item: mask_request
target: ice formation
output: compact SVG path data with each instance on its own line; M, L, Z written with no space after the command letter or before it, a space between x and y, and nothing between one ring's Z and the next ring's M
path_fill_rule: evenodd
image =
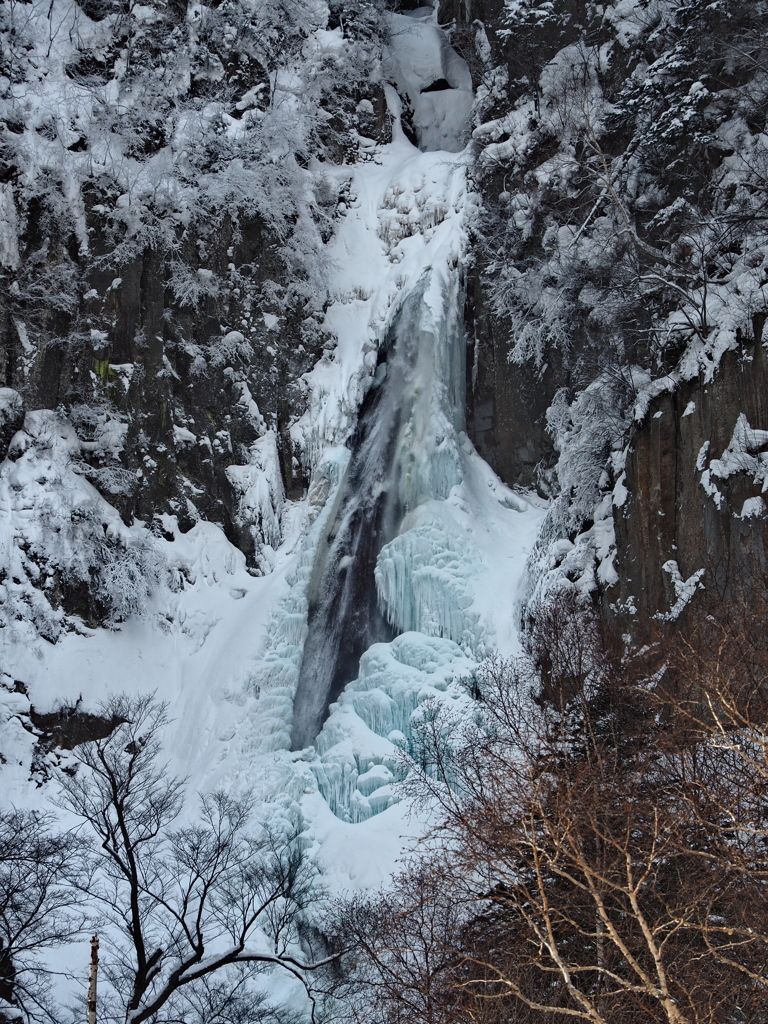
M476 649L481 638L477 615L472 612L472 581L481 568L481 556L459 531L453 530L451 518L438 502L429 502L419 508L411 519L412 525L382 550L376 569L376 581L379 597L388 619L396 629L407 631L414 630L432 636L444 637L472 650Z
M379 610L373 572L381 548L394 539L404 515L430 499L445 499L462 477L456 430L463 424L463 337L457 326L455 283L434 285L436 274L427 269L398 310L382 348L383 361L379 363L351 443L352 453L344 484L344 498L328 537L320 544L310 600L309 629L294 706L292 747L300 750L315 739L328 705L355 674L360 656L370 644L392 636ZM417 628L416 621L400 615L383 600L387 620L398 629ZM438 635L452 636L461 630L438 631Z
M245 682L248 694L259 702L255 714L258 723L252 733L251 751L255 755L273 750L286 749L290 744L294 702L308 634L307 622L318 550L327 543L327 536L338 510L349 463L349 452L342 448L330 450L316 469L308 499L311 522L297 563L286 579L288 591L274 610L266 629L266 639L260 656Z
M470 678L477 664L452 641L407 631L388 644L374 644L361 658L358 678L346 687L318 738L318 761L313 764L320 790L333 812L344 820L358 822L386 809L398 800L393 785L401 774L403 765L402 753L410 750L413 714L423 702L432 698L461 703L468 699L460 680Z
M465 61L451 48L445 35L437 26L432 8L426 7L402 14L389 14L390 44L383 71L398 87L400 94L407 97L413 110L413 119L421 147L426 150L460 151L464 148L469 117L474 101L471 75Z
M444 258L425 263L410 289L400 286L396 305L378 340L379 356L350 446L352 454L344 481L340 506L326 536L320 540L308 593L309 623L293 709L291 747L299 751L314 741L330 703L356 674L360 656L371 644L392 637L387 622L399 630L419 626L429 633L440 618L434 597L420 603L431 612L416 619L398 612L394 590L389 601L376 592L380 571L373 572L381 549L395 539L404 517L427 501L446 499L462 477L458 436L463 426L465 346L460 324L461 276L457 262ZM422 13L417 18L392 16L390 63L392 74L424 117L416 119L422 149L460 151L469 108L459 114L417 103L417 85L426 88L434 80L452 81L472 98L467 66L448 45L443 32ZM384 211L377 232L394 263L400 243L414 238L424 241L447 219L449 206L440 196L421 189L422 204L408 202L407 190L394 181L384 192ZM438 571L451 542L433 541L429 554L439 551L435 567ZM461 626L447 630L437 625L435 635L462 636ZM455 159L446 163L449 181L459 168ZM430 565L423 565L422 578L429 592ZM450 601L449 617L456 618Z

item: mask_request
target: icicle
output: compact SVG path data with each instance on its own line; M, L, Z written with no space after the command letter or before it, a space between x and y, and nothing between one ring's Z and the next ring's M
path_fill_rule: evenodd
M388 644L374 644L361 658L359 678L347 686L338 703L332 706L330 716L316 741L318 758L311 763L320 791L335 814L343 820L353 822L378 814L398 799L393 784L397 782L402 770L401 751L411 749L412 724L421 704L437 696L449 701L466 701L466 692L458 683L472 674L477 664L452 641L411 632L403 634Z
M422 522L399 536L382 550L376 568L376 583L381 606L389 621L398 630L419 632L431 636L445 637L473 651L480 650L483 638L477 614L472 612L471 580L476 576L480 558L465 535L452 535L449 517L440 514L439 506L432 504L421 514Z

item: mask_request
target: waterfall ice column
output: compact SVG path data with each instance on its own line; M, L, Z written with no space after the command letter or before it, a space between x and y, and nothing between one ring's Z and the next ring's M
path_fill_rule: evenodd
M335 699L345 684L355 677L360 656L373 642L390 639L392 635L378 609L373 571L380 548L393 536L400 518L394 461L400 427L407 363L406 354L395 335L389 360L381 364L361 413L358 429L352 441L352 453L341 510L318 557L315 582L310 598L309 627L295 699L291 749L302 749L314 741L331 701Z
M457 322L457 280L445 282L429 270L403 303L391 332L386 361L381 364L360 416L359 427L352 441L352 454L341 509L318 561L315 585L310 596L309 628L294 705L291 749L302 749L314 741L330 704L356 675L360 657L372 644L393 636L379 609L374 570L382 548L395 537L404 515L425 501L445 498L460 478L460 462L455 435L463 420L463 342Z
M462 150L472 98L471 79L465 63L450 47L434 15L413 17L391 15L388 75L415 109L421 154L396 133L392 151L401 153L403 178L394 174L376 212L377 239L389 269L403 261L402 248L412 250L410 284L399 302L380 351L383 356L359 415L357 431L349 443L352 452L339 513L317 555L310 593L308 631L293 708L291 749L303 749L315 740L331 703L356 676L361 655L374 643L393 639L393 631L380 611L374 570L382 548L396 537L406 515L425 501L445 499L462 475L457 435L464 425L464 364L458 256L461 234L442 230L442 223L458 208L447 205L456 175L464 179L452 154ZM434 196L422 180L425 204L404 215L400 198L414 175L429 173L434 183ZM424 92L437 80L449 83L441 92ZM397 116L400 102L391 90L392 112ZM445 236L446 244L432 245L432 239Z

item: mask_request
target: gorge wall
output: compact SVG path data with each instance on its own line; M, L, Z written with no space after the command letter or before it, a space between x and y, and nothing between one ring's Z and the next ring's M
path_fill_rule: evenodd
M472 172L483 201L474 236L474 260L468 297L468 428L479 451L508 484L537 487L555 501L531 567L544 586L531 583L534 596L564 578L599 600L624 629L678 607L697 590L683 584L706 565L700 584L729 603L747 566L755 586L764 562L761 453L766 379L761 330L766 307L766 255L762 208L766 180L765 109L757 104L766 51L751 9L740 3L628 4L486 3L444 2L440 16L454 23L458 46L472 52L479 97ZM708 464L725 452L727 467Z
M726 355L713 379L702 377L682 383L673 391L662 394L650 404L647 416L633 437L626 465L627 497L615 511L619 605L625 608L632 603L638 622L650 621L655 614L674 612L688 580L690 590L702 586L711 600L725 608L737 602L750 603L761 597L766 568L766 514L764 500L768 413L768 368L761 340L761 321L756 321L756 343Z
M203 520L219 523L255 573L268 573L282 536L282 504L307 492L317 456L300 423L308 407L307 373L333 355L337 341L323 320L336 286L325 248L350 210L348 169L371 158L392 136L382 61L385 4L343 0L326 5L300 0L246 11L240 4L147 6L137 13L123 4L62 3L49 15L23 3L2 13L2 276L0 298L0 383L21 397L6 400L2 438L9 444L26 411L55 410L74 430L77 469L131 525L135 520L168 537L167 515L184 531ZM758 325L765 308L766 242L763 208L767 176L763 6L734 0L587 4L563 0L441 0L437 18L471 74L476 96L468 157L476 204L467 274L467 430L479 453L509 487L535 488L554 503L532 566L534 579L568 579L609 604L634 600L641 616L666 608L675 583L663 566L677 553L684 580L711 559L723 564L762 545L762 510L752 502L747 519L734 517L746 471L728 475L728 496L719 502L685 480L706 440L712 453L726 451L741 413L753 432L768 428L758 398L765 383ZM96 623L109 611L55 565L52 600ZM613 541L589 536L621 477L631 497L614 508ZM402 130L414 140L414 100L403 95ZM748 456L759 461L760 447L750 434Z

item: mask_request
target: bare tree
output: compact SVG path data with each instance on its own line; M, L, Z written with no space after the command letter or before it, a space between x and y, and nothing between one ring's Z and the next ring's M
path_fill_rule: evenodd
M0 812L0 1020L51 1021L55 1019L49 998L53 971L45 962L44 951L63 944L76 937L83 923L81 908L82 897L69 883L70 878L78 874L82 864L83 843L74 835L55 831L53 815L27 810L12 809Z
M348 951L340 991L342 1006L351 1019L362 1022L385 1020L391 1024L441 1024L445 1019L445 994L458 961L456 952L467 917L457 893L447 886L433 864L425 864L414 858L395 880L391 891L374 895L360 894L344 905L339 926L341 940Z
M438 709L427 715L411 769L410 789L428 803L439 820L422 841L425 853L417 871L409 869L386 895L345 913L363 955L357 971L379 993L373 1020L435 1022L589 1021L593 1024L712 1024L763 1019L768 1009L765 979L768 909L766 688L739 671L737 636L727 657L724 643L698 646L698 659L671 661L676 643L666 636L641 658L620 658L605 649L593 624L583 622L578 649L569 651L562 639L579 634L578 612L568 628L557 608L542 624L531 654L547 669L543 685L530 659L490 661L474 683L479 722L467 723L458 739L454 720L448 730ZM697 689L683 700L681 682L684 671ZM370 922L378 942L366 943L360 922Z
M711 959L734 974L743 988L764 987L768 949L768 645L764 631L766 594L752 591L752 602L731 615L722 608L697 619L664 650L664 674L655 696L659 716L675 723L675 734L682 739L674 759L669 759L668 784L679 797L679 814L686 821L689 858L699 862L699 871L720 878L717 909L702 895L696 924Z
M302 982L315 1012L308 975L334 958L305 958L297 952L300 918L309 905L323 898L302 848L299 821L287 828L254 819L250 802L219 793L201 797L199 815L193 824L179 824L185 784L160 761L159 732L166 721L166 707L151 697L116 697L103 708L106 716L123 722L108 738L83 744L78 750L81 763L76 774L62 778L63 805L82 818L100 845L80 888L99 903L111 927L101 928L106 948L105 973L114 994L99 1019L142 1021L212 1020L227 1012L233 1020L267 1018L272 1011L251 984L255 976L273 967L286 971Z

